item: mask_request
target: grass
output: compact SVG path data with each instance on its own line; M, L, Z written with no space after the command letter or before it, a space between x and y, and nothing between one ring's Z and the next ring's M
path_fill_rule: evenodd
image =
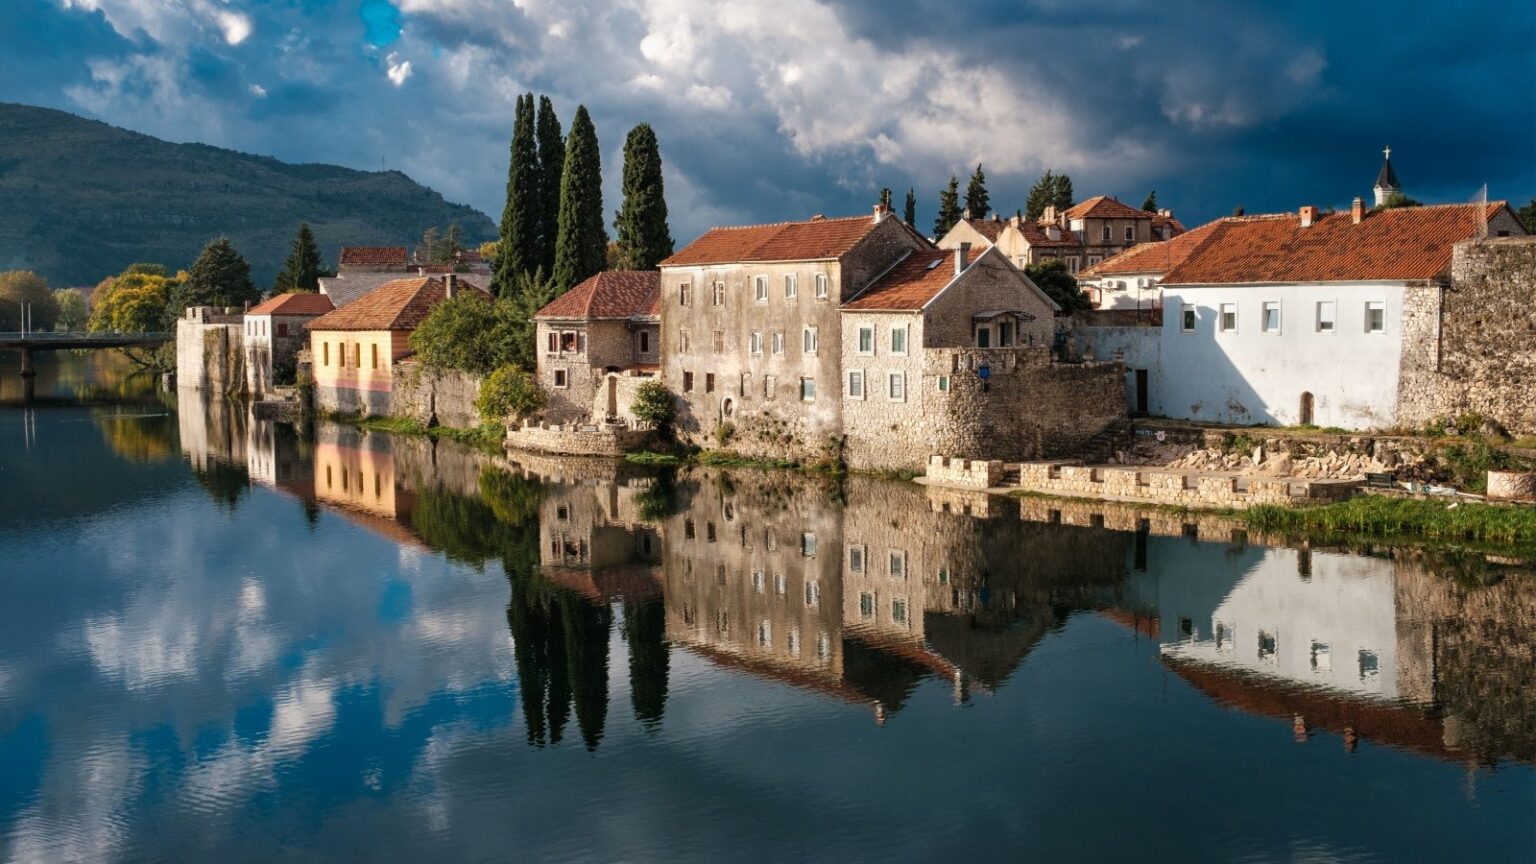
M1492 505L1474 502L1443 503L1438 501L1367 495L1323 506L1299 507L1260 505L1236 514L1256 529L1280 532L1304 532L1352 536L1423 538L1440 541L1465 541L1520 546L1536 546L1536 508Z
M504 434L499 426L488 424L471 429L441 426L428 427L413 418L389 416L385 417L368 417L347 421L363 429L401 435L421 436L455 441L479 448L497 451L501 451Z
M675 454L650 451L638 451L625 454L624 460L632 464L660 466L674 466L680 464L682 460Z
M625 454L624 459L631 464L659 466L694 465L708 467L766 469L781 470L786 469L820 473L835 474L841 473L841 467L814 463L810 464L784 459L756 459L745 457L731 450L719 450L660 452L645 450Z

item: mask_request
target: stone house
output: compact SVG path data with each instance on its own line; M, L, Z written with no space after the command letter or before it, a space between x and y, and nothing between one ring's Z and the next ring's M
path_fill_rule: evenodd
M392 393L396 388L400 362L412 353L409 342L411 334L427 316L435 304L464 290L486 293L473 286L461 287L455 273L438 277L418 277L392 280L350 303L309 322L307 327L314 380L314 406L323 411L345 414L388 415L392 413Z
M239 309L204 306L191 306L176 320L176 382L178 387L214 393L231 394L240 392L245 385L244 359L244 313Z
M1074 274L1136 245L1163 241L1182 234L1185 229L1166 208L1153 213L1132 208L1111 197L1096 196L1059 213L1054 206L1048 208L1039 220L1031 221L1015 216L1004 219L995 213L988 219L962 219L937 243L941 248L952 249L963 243L997 245L1009 261L1019 268L1057 258Z
M1005 257L1018 268L1052 259L1062 259L1070 272L1076 273L1082 267L1083 247L1077 235L1058 226L1032 222L1015 216L1004 219L995 214L987 219L965 219L957 223L937 244L941 249L954 249L964 242L974 247L997 246Z
M297 353L309 344L304 326L316 318L333 310L334 305L329 297L320 294L290 293L275 295L247 311L244 318L243 349L245 353L245 390L254 398L262 398L271 393L279 378L292 384Z
M628 417L635 390L643 381L655 379L661 373L660 274L654 271L606 271L588 278L538 311L534 317L537 327L537 378L550 397L543 416L557 423L617 421Z

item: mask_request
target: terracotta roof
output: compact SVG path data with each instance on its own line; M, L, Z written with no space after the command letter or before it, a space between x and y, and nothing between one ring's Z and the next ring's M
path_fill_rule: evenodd
M1078 274L1078 279L1091 279L1106 276L1134 273L1166 273L1183 262L1198 247L1213 234L1215 230L1226 219L1219 219L1178 235L1171 240L1142 243L1085 269Z
M584 320L627 319L635 317L660 315L660 273L656 271L604 271L589 277L538 311L534 318L549 319L579 319Z
M1066 229L1059 229L1059 235L1057 239L1051 239L1046 230L1049 226L1021 220L1017 228L1031 248L1049 248L1074 249L1081 248L1081 242L1073 231Z
M1347 211L1319 216L1310 227L1303 228L1296 214L1280 214L1257 219L1224 219L1216 226L1211 236L1165 276L1163 284L1210 284L1395 280L1410 281L1434 279L1448 270L1455 242L1475 237L1479 226L1477 203L1394 208L1368 213L1358 226ZM1490 219L1507 206L1503 201L1486 204L1486 216Z
M752 226L711 228L690 244L661 263L663 267L704 265L722 263L821 260L838 258L862 240L876 225L870 215L838 218L815 217L811 220Z
M901 311L915 311L921 308L956 278L954 259L958 250L916 250L888 270L841 308L852 311L880 310ZM970 250L966 266L974 262L991 247Z
M970 227L985 238L988 242L995 243L1003 230L1009 223L999 218L988 218L984 219L970 219L964 220Z
M1154 229L1161 227L1166 227L1171 230L1171 236L1176 236L1185 233L1188 229L1177 219L1171 216L1165 216L1153 213L1152 222Z
M408 259L407 247L343 247L340 252L339 264L344 265L391 265L406 266Z
M248 310L247 314L255 315L266 314L291 315L322 315L331 311L335 308L331 298L323 294L311 293L287 293L276 295Z
M1067 209L1064 214L1068 219L1091 218L1140 218L1152 219L1154 214L1127 205L1110 196L1095 196Z
M433 306L445 297L444 279L436 277L411 277L390 281L351 303L310 321L305 327L312 331L413 331L426 317ZM489 298L488 294L475 286L465 284L460 280L460 291L473 291Z

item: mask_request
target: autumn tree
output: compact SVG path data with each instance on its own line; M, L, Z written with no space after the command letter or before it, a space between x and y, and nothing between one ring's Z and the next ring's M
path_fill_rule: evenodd
M32 272L19 270L0 273L0 331L19 331L24 324L23 311L27 312L24 325L30 330L44 331L53 329L59 315L58 303L46 281Z
M98 286L93 294L92 311L87 323L88 330L99 332L153 332L168 329L167 312L177 281L167 275L164 266L149 264L133 264L116 277L110 277Z
M57 328L64 331L77 331L83 329L88 319L89 309L83 292L75 287L56 291L54 295L58 308Z

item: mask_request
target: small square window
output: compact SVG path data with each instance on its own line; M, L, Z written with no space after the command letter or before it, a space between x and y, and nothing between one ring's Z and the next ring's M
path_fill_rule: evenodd
M858 348L858 353L862 355L872 355L874 352L875 331L873 326L860 326L858 330L857 342Z
M1237 321L1237 303L1224 303L1220 305L1219 328L1221 332L1233 333L1237 331L1238 326Z
M937 388L939 392L949 392L951 385L950 376L945 375L937 376Z
M1381 334L1385 332L1385 303L1378 301L1368 301L1365 307L1365 332L1372 334Z
M1281 329L1281 305L1279 301L1265 301L1262 306L1261 330L1265 333L1279 333Z
M797 297L798 287L798 280L796 275L791 274L784 277L784 294L786 298L793 299Z
M1182 333L1191 333L1195 331L1197 316L1196 307L1192 304L1184 303L1181 308L1180 324Z
M567 370L562 369L554 370L554 386L558 388L564 388L568 386L568 375Z
M859 607L861 619L870 619L874 617L875 603L875 594L863 591L860 595Z
M815 275L815 297L818 299L826 299L829 295L829 279L827 274L819 273Z
M903 551L892 551L889 553L888 568L888 572L890 577L898 579L904 579L906 575L906 553Z
M1331 654L1329 645L1314 640L1311 644L1310 658L1312 671L1320 672L1331 671Z
M905 372L894 372L888 374L888 393L890 401L905 401Z
M893 623L905 624L907 620L907 602L903 599L893 599L891 607L891 619Z
M1336 320L1336 307L1334 301L1319 301L1316 305L1316 330L1320 333L1330 333L1335 332Z
M1135 238L1135 226L1126 226L1124 229L1124 238L1126 242L1134 242Z
M848 568L851 573L861 573L864 571L865 551L863 546L850 546L848 552Z
M857 370L848 372L848 398L861 400L865 398L865 385L864 372L860 370Z
M816 580L806 581L804 588L805 607L811 608L815 608L819 606L819 584Z
M1276 657L1278 646L1278 639L1276 634L1270 631L1260 631L1258 635L1258 659L1273 661Z
M1107 223L1102 226L1102 231L1101 236L1104 241L1108 241L1112 239L1112 228L1110 224Z
M1380 672L1378 655L1375 651L1364 649L1358 651L1358 661L1360 677L1363 680L1373 679L1379 677Z
M761 303L766 303L768 299L768 276L756 276L754 279L754 293L755 301Z
M800 395L801 401L807 402L811 402L815 401L816 393L816 384L814 379L808 377L800 379Z

